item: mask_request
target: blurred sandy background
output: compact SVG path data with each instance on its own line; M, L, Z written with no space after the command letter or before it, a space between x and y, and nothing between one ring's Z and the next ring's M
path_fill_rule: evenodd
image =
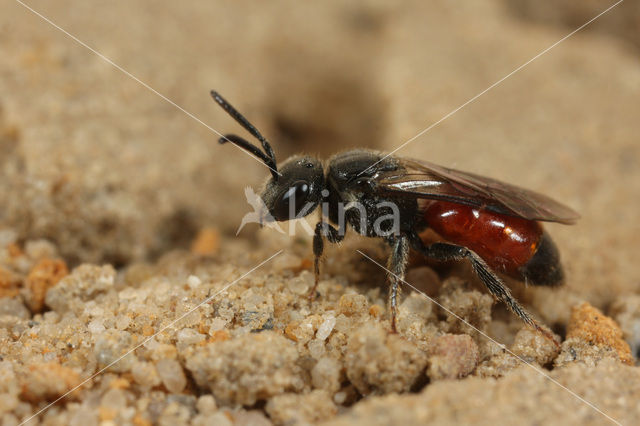
M313 5L289 2L129 2L31 1L29 5L221 133L243 131L212 102L207 92L213 87L225 95L271 139L280 160L300 150L325 156L354 145L391 151L609 6L607 1L561 2L544 5L525 0L513 2L357 2L331 1ZM233 148L219 146L213 133L14 1L3 3L0 21L0 105L2 109L0 225L17 231L21 238L47 237L59 245L68 262L107 261L121 267L133 259L152 258L172 248L186 245L201 226L214 226L232 234L247 207L242 190L245 185L259 186L267 174L263 166ZM640 43L638 2L626 1L397 153L496 177L546 193L577 209L584 217L575 227L550 226L564 255L570 287L602 307L621 291L637 292L640 287L640 269L636 250L640 231L637 215L640 198L639 142ZM251 239L252 228L241 235Z
M271 140L279 160L302 150L324 157L356 145L390 152L613 4L603 0L542 2L530 0L478 2L363 1L355 2L333 0L315 4L286 1L94 2L29 0L28 5L219 132L245 134L211 99L208 90L217 89L253 122ZM256 235L257 227L249 226L233 241L240 217L249 210L242 190L246 185L258 188L268 174L266 168L232 147L217 145L217 135L16 2L6 0L0 7L0 246L43 238L51 241L71 268L83 262L109 263L118 268L158 258L172 249L187 247L201 228L214 228L222 232L220 260L253 246L258 254L286 244L274 236ZM572 306L584 299L623 322L624 336L635 352L640 345L636 304L640 303L640 264L637 250L640 236L640 2L627 0L396 153L502 179L552 196L579 211L583 217L576 226L548 226L561 250L568 281L563 289L517 289L517 295L561 335ZM616 366L593 375L593 380L614 390L630 375ZM509 398L519 382L513 379L496 382L505 401L495 413L520 412ZM433 387L433 406L453 407L446 415L457 416L456 401L439 404L443 387ZM592 389L582 370L576 370L574 385ZM483 395L487 381L477 380L473 395ZM526 409L535 418L538 400L530 399ZM627 406L612 399L624 414Z

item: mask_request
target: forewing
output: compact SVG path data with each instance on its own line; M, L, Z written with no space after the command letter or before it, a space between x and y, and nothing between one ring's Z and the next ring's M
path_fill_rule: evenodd
M568 224L574 223L580 216L570 208L544 195L490 178L440 166L431 163L401 158L397 161L400 167L397 171L384 171L377 174L375 178L378 190L398 194L412 195L420 198L449 201L461 204L480 207L499 213L516 216L531 220L558 222Z

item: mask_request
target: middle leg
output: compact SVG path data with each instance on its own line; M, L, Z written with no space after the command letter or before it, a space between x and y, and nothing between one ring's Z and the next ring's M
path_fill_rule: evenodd
M391 253L387 264L388 274L388 278L390 282L389 297L388 307L390 307L391 325L391 332L397 333L396 320L397 316L398 290L400 282L404 280L409 250L409 243L407 237L403 236L399 236L390 241L391 249Z

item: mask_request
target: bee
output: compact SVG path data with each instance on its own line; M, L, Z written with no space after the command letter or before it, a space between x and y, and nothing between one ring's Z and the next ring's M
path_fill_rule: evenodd
M265 217L280 222L308 215L322 204L322 215L315 227L313 243L315 284L310 293L311 298L315 297L320 274L320 262L326 241L336 244L343 240L347 225L363 236L383 238L390 247L388 266L390 286L388 304L390 312L391 331L396 333L396 325L399 285L404 279L410 249L436 261L469 261L475 273L493 296L503 303L525 323L532 326L556 343L551 333L539 325L514 297L498 273L537 286L556 286L562 284L564 276L557 247L540 222L574 223L580 217L575 211L544 195L490 178L441 166L424 161L385 155L365 149L355 149L336 154L325 163L308 155L293 156L278 166L274 152L269 143L256 128L217 92L211 91L212 97L224 110L261 143L262 149L239 136L230 134L220 138L219 142L235 144L264 162L272 173L261 195L266 210ZM421 236L426 229L432 229L443 241L429 242Z

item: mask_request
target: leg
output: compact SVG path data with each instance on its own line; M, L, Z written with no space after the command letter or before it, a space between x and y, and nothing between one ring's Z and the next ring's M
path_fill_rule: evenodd
M399 285L404 279L409 249L409 245L407 237L403 236L399 236L390 242L392 250L388 262L387 268L390 272L388 275L391 285L390 287L389 300L388 304L390 308L391 322L391 329L392 333L397 333L396 323L398 289Z
M434 243L426 247L417 235L413 235L411 239L412 246L424 255L430 258L443 261L469 259L475 272L493 296L507 305L508 308L522 319L527 324L533 327L558 345L555 339L551 333L541 327L519 303L512 295L509 289L502 281L476 253L464 247L447 243Z
M319 282L320 268L320 259L323 253L324 247L324 238L326 237L330 243L337 243L343 240L344 236L344 232L340 233L337 229L333 228L330 224L321 221L316 224L313 241L314 261L314 285L309 295L309 299L313 300L316 294L316 290Z

